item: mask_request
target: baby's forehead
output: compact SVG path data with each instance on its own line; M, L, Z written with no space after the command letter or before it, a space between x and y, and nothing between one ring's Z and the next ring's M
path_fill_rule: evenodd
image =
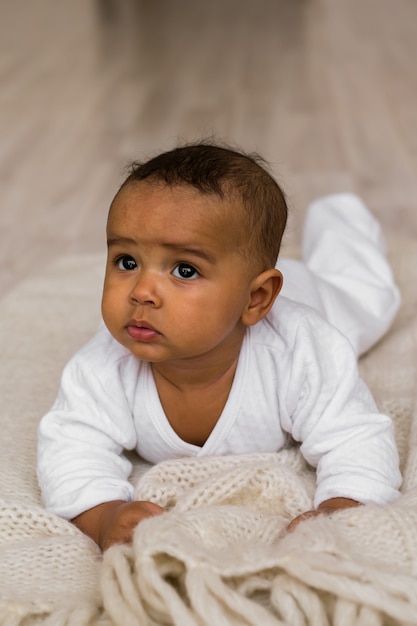
M203 192L189 185L170 185L146 181L130 182L119 190L110 208L107 228L108 232L118 231L122 224L123 228L142 229L147 224L157 225L164 231L172 226L176 229L183 223L186 231L203 234L206 240L211 238L229 249L247 248L250 235L250 229L244 216L243 201L229 193L221 194Z

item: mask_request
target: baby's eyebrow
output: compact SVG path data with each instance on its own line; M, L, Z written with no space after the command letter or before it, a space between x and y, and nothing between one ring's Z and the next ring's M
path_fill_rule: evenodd
M196 256L205 260L214 265L216 262L216 258L205 250L198 248L192 246L187 244L182 244L164 243L163 246L172 250L178 253L189 254Z
M127 237L111 237L107 239L107 246L110 247L115 245L128 244L133 245L131 244L136 244L136 241L134 239Z
M214 265L216 262L216 258L204 249L194 247L188 244L181 244L165 242L161 245L179 254L189 254L200 258ZM136 245L137 243L135 239L123 236L116 236L114 237L109 237L107 241L107 247L125 245Z
M216 258L211 254L205 250L203 250L200 248L195 248L192 246L187 244L167 243L163 243L164 248L168 248L179 254L190 254L199 257L204 260L213 265L216 263Z

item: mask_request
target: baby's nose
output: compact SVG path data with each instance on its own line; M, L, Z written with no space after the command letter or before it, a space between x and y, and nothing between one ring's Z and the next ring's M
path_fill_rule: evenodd
M156 307L160 305L160 299L158 287L158 281L156 277L148 274L142 274L136 283L130 294L130 302L136 306L144 305Z

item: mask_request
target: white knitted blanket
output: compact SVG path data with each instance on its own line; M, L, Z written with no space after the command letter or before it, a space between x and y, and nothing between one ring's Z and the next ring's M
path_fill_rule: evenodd
M415 403L417 384L417 241L403 239L390 241L390 254L404 302L394 327L383 341L361 360L361 370L383 410L393 416L404 476L403 496L396 504L383 507L361 507L302 523L293 534L286 534L285 526L294 515L311 507L315 473L307 467L296 448L279 453L165 462L152 468L135 460L136 497L151 500L167 508L169 512L139 524L132 546L115 546L102 557L95 545L70 524L42 510L35 472L37 422L55 398L62 367L72 353L94 332L98 322L103 263L102 256L78 256L57 261L40 276L22 284L0 302L0 414L2 430L0 465L0 624L7 626L60 625L87 626L174 625L183 626L327 626L374 626L417 625L417 425Z

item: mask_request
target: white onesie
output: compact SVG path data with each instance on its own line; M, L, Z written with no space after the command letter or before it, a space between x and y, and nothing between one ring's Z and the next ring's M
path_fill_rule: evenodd
M301 451L308 462L317 468L316 506L328 498L342 496L364 502L384 503L396 499L401 481L391 419L378 412L370 393L358 374L356 355L369 347L386 331L398 307L399 299L381 244L377 224L357 198L348 195L326 198L310 208L304 241L310 246L307 252L316 263L319 256L329 277L334 266L341 279L337 286L313 272L310 266L299 262L282 260L279 265L285 274L285 295L280 295L267 318L246 331L232 388L221 416L203 447L184 442L172 429L160 403L150 364L139 360L113 339L103 324L93 339L77 353L65 368L58 397L52 409L41 421L39 431L38 476L46 508L68 519L104 501L132 499L133 489L128 480L132 467L123 454L123 449L135 449L144 458L154 463L170 458L279 451L290 436L301 443ZM316 232L315 237L320 244L318 253L308 240L314 223L312 212L327 225ZM336 314L349 341L322 317ZM350 256L348 268L335 263L336 251L345 261ZM295 300L307 302L319 309L320 314ZM328 256L331 242L337 248Z

